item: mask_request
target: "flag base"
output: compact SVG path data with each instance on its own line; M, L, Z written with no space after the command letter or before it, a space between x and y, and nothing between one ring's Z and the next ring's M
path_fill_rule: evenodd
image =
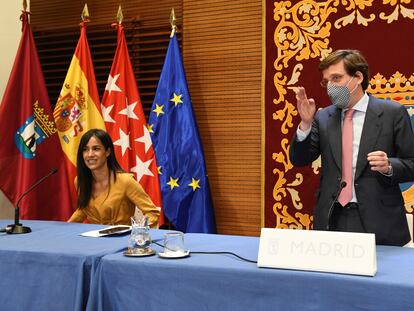
M32 232L30 228L22 225L23 224L11 224L13 225L8 225L6 231L9 234L23 234Z

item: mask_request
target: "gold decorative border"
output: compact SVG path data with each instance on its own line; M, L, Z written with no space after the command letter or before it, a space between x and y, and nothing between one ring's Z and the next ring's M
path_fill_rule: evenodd
M261 172L262 172L260 181L261 185L261 228L265 227L265 145L266 137L265 106L265 93L266 71L266 22L267 18L266 2L268 0L262 0L262 64L261 87Z
M294 105L285 98L288 88L297 84L304 66L302 62L311 59L322 59L332 51L329 39L331 30L333 26L337 29L343 28L355 23L366 27L378 17L374 14L364 15L364 9L373 6L373 0L331 0L322 2L307 0L293 2L291 1L274 1L273 19L277 24L273 38L274 43L277 49L277 56L273 64L275 71L273 81L276 92L273 102L276 106L276 110L273 114L273 120L281 122L280 130L286 137L293 126L293 118L299 114ZM294 180L288 181L286 175L293 167L289 159L289 138L282 138L280 147L282 151L272 154L272 160L276 162L272 173L277 176L277 180L273 187L273 197L275 201L273 211L276 218L276 228L287 228L310 229L313 218L309 214L300 212L303 206L297 187L303 183L303 175L299 173L295 175ZM399 17L414 19L414 10L407 8L405 4L410 4L412 0L383 0L382 3L391 7L392 13L380 12L377 16L389 24L398 20ZM344 8L347 14L336 19L333 25L327 20L332 16L337 13L339 8ZM389 81L390 85L384 84L383 90L395 86L397 80L402 81L397 72ZM381 75L375 75L371 91L376 94L377 81L383 83L384 79ZM319 174L320 158L311 165L315 174ZM290 204L282 204L282 198L290 197ZM293 216L288 210L288 205L294 207L295 211ZM413 82L411 77L400 83ZM405 85L399 84L399 95ZM385 90L386 95L391 93ZM292 63L296 65L288 66Z

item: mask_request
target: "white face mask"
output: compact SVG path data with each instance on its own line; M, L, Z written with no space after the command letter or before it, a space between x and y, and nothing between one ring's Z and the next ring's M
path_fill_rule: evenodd
M354 92L358 85L357 84L351 92L348 88L349 83L353 80L353 76L348 82L347 84L343 86L339 86L331 84L332 83L328 84L327 89L328 96L329 96L331 100L333 105L340 109L344 109L348 107L350 100L351 94Z

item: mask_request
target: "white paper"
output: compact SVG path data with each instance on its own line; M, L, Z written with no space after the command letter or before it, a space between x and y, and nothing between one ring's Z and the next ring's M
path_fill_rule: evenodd
M90 237L101 237L113 235L117 235L128 232L131 230L131 226L119 225L113 225L115 226L110 226L106 227L96 230L88 231L80 234L81 236ZM107 233L102 233L103 229L104 230L122 228L124 227L128 227L125 229L123 229L115 232Z

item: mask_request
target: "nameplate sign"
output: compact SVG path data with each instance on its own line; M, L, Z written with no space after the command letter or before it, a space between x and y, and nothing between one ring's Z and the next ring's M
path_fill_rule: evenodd
M376 255L375 235L368 233L351 233L309 230L276 229L268 228L262 228L261 233L257 266L262 267L314 271L361 275L370 276L374 276L377 270Z

